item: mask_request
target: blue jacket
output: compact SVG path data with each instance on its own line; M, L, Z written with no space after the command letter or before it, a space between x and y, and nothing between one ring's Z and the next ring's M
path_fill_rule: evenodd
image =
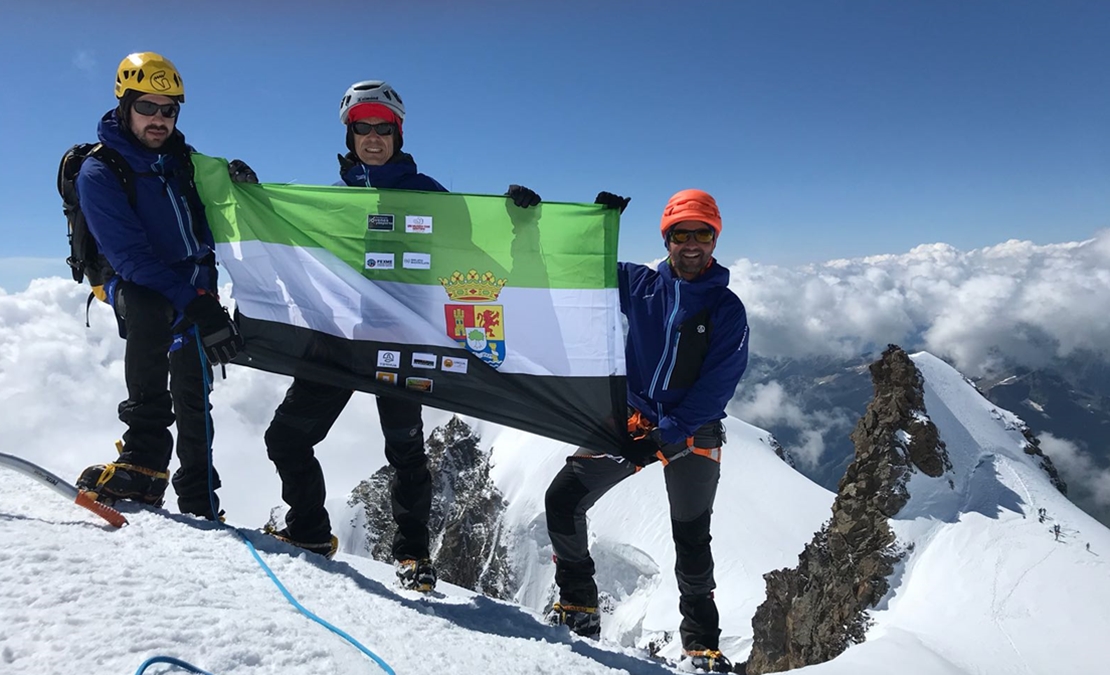
M341 162L341 183L353 187L369 187L381 189L394 189L436 192L447 192L446 188L429 176L417 171L417 166L411 155L404 153L398 153L385 164L378 166L367 165L361 162Z
M161 154L146 147L122 131L114 109L102 117L98 129L99 141L120 153L134 171L135 207L131 206L128 196L117 178L105 164L93 158L84 161L77 179L77 189L81 208L99 248L122 279L157 291L168 298L179 313L197 295L199 289L215 291L215 277L211 254L214 246L212 235L194 188L190 188L191 178L185 175L184 153L189 151L180 132L176 131L166 144L179 150L179 154Z
M621 309L628 319L626 358L628 402L659 427L663 442L675 443L691 435L705 423L721 419L748 362L748 327L745 308L737 296L728 289L729 271L714 261L704 273L692 281L686 281L674 274L669 262L665 260L654 270L642 264L618 263L618 279Z

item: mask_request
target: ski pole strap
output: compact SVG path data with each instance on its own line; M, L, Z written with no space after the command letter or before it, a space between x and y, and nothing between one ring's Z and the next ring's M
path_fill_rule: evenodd
M166 656L155 656L148 659L140 666L135 675L141 675L150 666L159 663L168 664L198 675L213 675L177 658Z

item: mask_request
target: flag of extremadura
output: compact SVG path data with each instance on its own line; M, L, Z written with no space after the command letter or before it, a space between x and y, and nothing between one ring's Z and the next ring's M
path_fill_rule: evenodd
M224 160L194 155L197 183L216 240L218 261L231 279L237 317L248 347L234 363L378 394L399 396L577 444L615 449L624 428L625 374L616 267L618 213L600 206L546 202L523 210L504 197L324 186L231 183Z

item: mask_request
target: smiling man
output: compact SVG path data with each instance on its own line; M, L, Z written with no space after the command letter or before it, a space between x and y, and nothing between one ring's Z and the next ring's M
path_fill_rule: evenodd
M325 505L326 494L324 476L314 448L324 440L353 394L353 389L295 376L265 435L266 449L282 480L282 498L288 505L284 527L269 533L278 539L330 558L339 548ZM428 466L420 403L383 394L376 399L386 458L393 470L390 493L395 529L391 550L400 587L425 592L433 590L439 578L430 554L429 522L432 502L432 478ZM414 158L403 150L406 109L401 97L391 85L381 80L364 80L351 85L340 100L339 120L346 128L347 155L339 155L341 185L366 188L446 192L445 188L433 178L418 171ZM506 195L517 207L528 208L540 203L540 196L526 187L511 185Z
M594 562L589 554L586 513L608 490L656 460L663 464L676 557L675 571L680 592L680 632L686 659L696 671L729 672L733 666L719 649L719 618L714 599L714 567L710 544L710 519L719 477L725 408L746 368L748 327L743 303L728 288L729 272L712 257L723 224L714 197L700 190L683 190L670 197L661 220L661 231L669 256L656 268L620 262L618 277L621 310L629 320L625 351L628 389L628 441L620 456L580 447L554 478L545 497L547 525L555 556L559 599L547 615L549 623L565 625L582 636L597 637L601 632ZM595 203L622 210L629 200L603 191Z

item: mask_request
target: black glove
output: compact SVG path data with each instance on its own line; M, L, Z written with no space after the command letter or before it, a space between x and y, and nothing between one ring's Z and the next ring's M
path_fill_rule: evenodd
M658 429L653 429L649 434L639 439L634 439L630 437L620 451L620 455L636 466L641 467L647 466L658 459L656 453L664 446Z
M196 327L209 362L227 364L243 349L244 343L237 326L226 310L213 295L200 294L184 308L185 318Z
M526 208L538 205L541 201L540 196L534 191L526 187L514 184L510 185L506 194L514 203L517 207Z
M338 161L340 166L340 176L341 176L360 162L352 151L346 155L341 154L337 154Z
M623 213L631 198L623 197L609 192L603 191L598 193L594 203L602 205L608 208L618 209L620 213Z
M233 159L228 166L228 170L231 180L235 183L248 183L255 184L260 183L256 174L244 161L237 159Z

